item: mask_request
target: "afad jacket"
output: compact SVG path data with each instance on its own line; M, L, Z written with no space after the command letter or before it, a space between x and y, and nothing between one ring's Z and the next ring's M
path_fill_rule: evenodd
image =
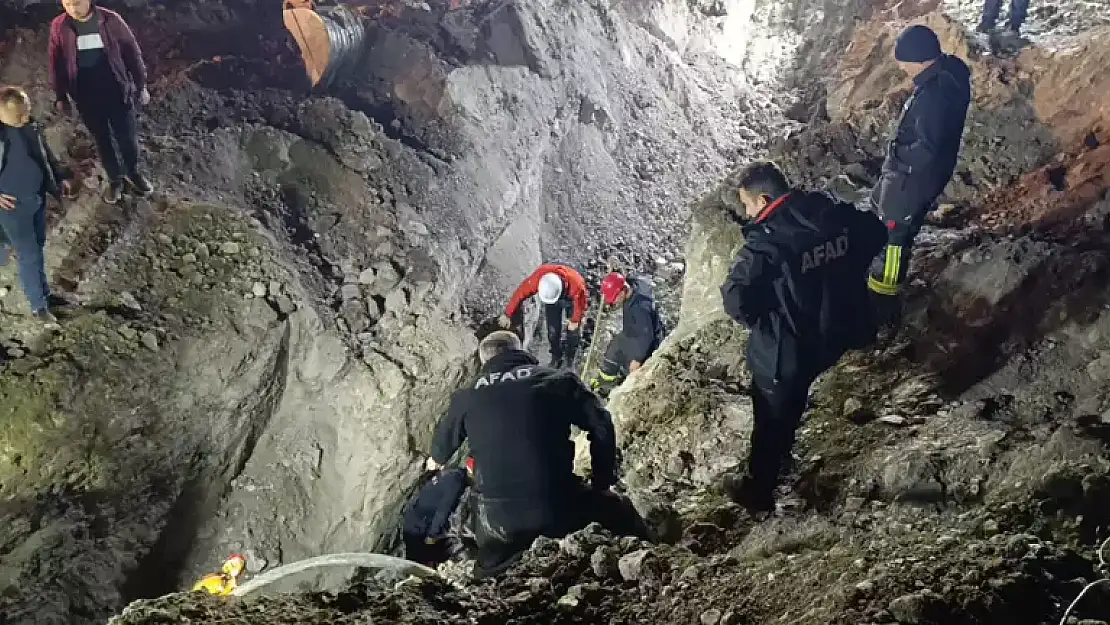
M752 223L744 227L745 242L721 290L725 311L735 320L746 325L751 331L747 346L747 361L753 375L764 380L790 380L811 379L835 363L847 350L863 347L874 340L878 326L866 285L869 265L888 239L886 229L876 215L856 209L853 205L837 201L827 194L795 191L770 204Z

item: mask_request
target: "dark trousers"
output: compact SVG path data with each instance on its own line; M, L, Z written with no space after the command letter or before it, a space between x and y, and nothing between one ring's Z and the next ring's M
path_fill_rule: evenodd
M475 493L473 501L473 525L477 556L475 576L481 578L498 575L517 563L538 536L560 538L595 521L617 536L634 536L647 540L650 536L645 523L628 499L610 491L595 490L579 482L570 494L544 501L515 499L496 500Z
M1011 30L1018 31L1028 15L1029 0L1010 0L1010 15L1009 26ZM992 29L997 23L1000 13L1002 4L1002 0L985 0L980 29L985 30Z
M134 176L140 173L139 167L140 163L136 112L134 106L124 101L116 92L109 90L103 94L92 93L84 94L74 99L83 122L95 141L99 157L109 180L116 181L120 180L125 176Z
M564 336L564 320L569 318L573 311L573 302L568 299L561 299L554 304L544 305L544 311L546 322L546 328L552 360L568 365L572 365L579 346L582 328L574 331L566 331Z
M408 534L407 532L403 534L406 558L410 560L433 568L449 560L462 550L462 545L458 538L451 535L447 535L433 538L433 542L428 542L427 537L423 535Z
M796 432L807 404L809 388L814 378L806 377L794 380L772 380L753 375L752 393L753 409L753 428L750 441L751 447L748 463L748 475L756 492L761 495L772 496L782 468L794 445Z
M868 281L880 325L892 325L897 323L901 315L901 303L898 297L909 271L914 241L924 224L928 212L935 206L936 196L925 197L904 191L907 186L905 178L896 174L884 174L873 195L871 205L888 229L888 242L873 261Z
M33 313L47 308L50 292L45 271L44 248L46 236L46 214L43 196L18 197L13 211L0 210L0 227L17 254L20 282Z

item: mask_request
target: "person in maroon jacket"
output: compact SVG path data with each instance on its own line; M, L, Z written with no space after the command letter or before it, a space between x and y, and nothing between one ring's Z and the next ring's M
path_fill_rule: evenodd
M50 33L49 48L50 77L55 93L56 107L60 112L69 113L71 99L89 132L93 135L102 164L108 177L108 183L102 196L106 203L120 202L126 181L140 196L148 196L154 189L140 170L140 157L137 133L136 106L148 104L150 98L146 83L146 69L139 46L130 28L119 14L93 4L93 0L61 0L64 12L52 21ZM113 138L119 147L118 154L113 144Z

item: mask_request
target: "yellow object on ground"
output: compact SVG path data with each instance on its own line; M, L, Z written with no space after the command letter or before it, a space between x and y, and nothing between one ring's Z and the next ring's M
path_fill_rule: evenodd
M237 586L236 580L221 573L213 573L203 578L196 583L192 589L194 591L204 591L210 594L220 596L227 596L231 594Z
M244 556L234 554L223 563L220 573L213 573L202 578L193 586L192 591L203 591L213 595L222 596L230 596L238 585L238 578L245 568L246 560Z

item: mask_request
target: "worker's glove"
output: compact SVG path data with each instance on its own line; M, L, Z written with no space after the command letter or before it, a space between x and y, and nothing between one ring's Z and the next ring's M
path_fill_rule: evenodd
M443 467L435 459L434 457L429 456L426 461L425 466L425 471L438 471Z
M139 100L140 104L144 106L149 104L151 98L148 90L145 86L139 94Z
M579 328L579 324L568 320L566 323L566 330L570 332L576 332Z
M509 329L511 325L511 318L507 315L503 314L498 317L498 325L503 329Z

